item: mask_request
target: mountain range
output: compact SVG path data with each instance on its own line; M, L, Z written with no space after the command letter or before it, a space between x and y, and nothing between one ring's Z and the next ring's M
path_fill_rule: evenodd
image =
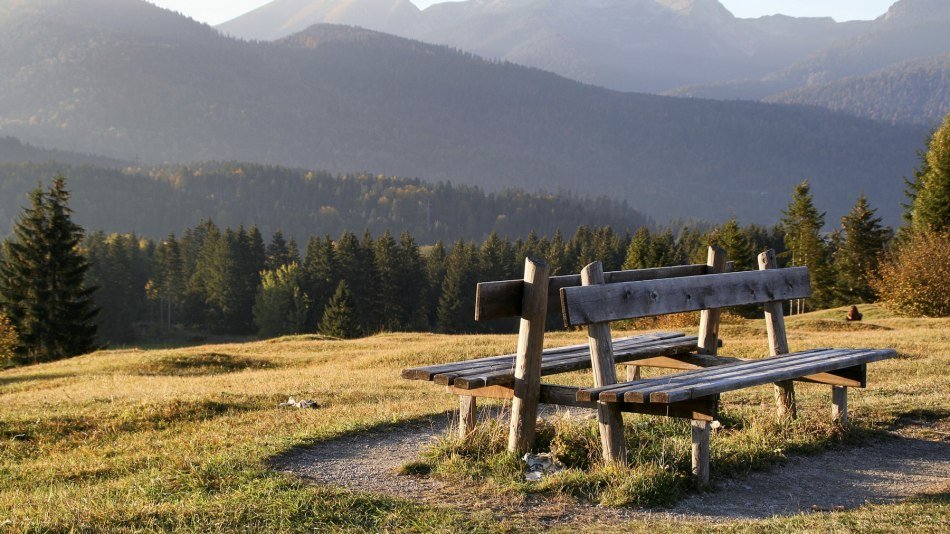
M748 19L736 18L716 0L469 0L436 4L420 11L410 0L275 0L218 27L225 33L248 39L276 40L318 23L348 24L432 43L447 45L487 57L540 68L580 81L618 90L725 99L759 99L825 106L863 116L932 126L950 110L947 84L934 84L949 77L946 62L932 59L950 51L950 3L943 0L900 0L884 15L873 21L836 22L830 18L798 18L779 15ZM908 75L906 62L926 60L930 75L923 80ZM873 97L873 102L858 106L846 100L861 97Z
M322 169L333 173L368 171L479 186L493 192L510 187L616 197L661 222L676 218L721 220L736 213L745 222L775 222L797 183L810 178L819 205L833 221L864 191L889 222L898 222L903 185L899 177L910 174L928 129L917 126L892 125L828 111L797 106L621 93L572 81L541 70L480 58L468 53L352 27L321 24L275 42L247 42L226 37L212 28L138 0L0 0L0 135L13 135L33 144L145 163L239 160Z

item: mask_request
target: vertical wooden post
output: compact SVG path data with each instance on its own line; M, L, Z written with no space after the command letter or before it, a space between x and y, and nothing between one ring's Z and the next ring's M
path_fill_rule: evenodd
M842 428L846 428L848 425L847 387L843 386L832 386L832 419Z
M467 438L470 433L474 430L477 420L477 404L476 397L468 396L459 396L460 405L459 414L459 437L463 439Z
M525 264L523 298L515 371L515 379L508 447L509 451L519 453L528 452L534 443L540 391L540 376L548 298L549 266L543 261L527 257Z
M710 421L691 420L692 436L692 472L695 478L697 485L701 487L708 485L710 477Z
M641 367L637 365L626 365L625 368L626 377L626 381L630 382L640 380L641 378Z
M588 326L589 343L595 387L617 384L615 361L612 349L611 332L609 323L595 323ZM608 463L625 464L626 454L622 414L617 403L598 402L598 421L604 460ZM582 270L582 285L605 284L601 262L593 262Z
M764 304L766 325L768 335L770 355L774 356L785 354L789 352L782 305L781 301L775 301ZM797 414L794 385L791 380L775 383L775 395L778 417L786 417L795 418ZM759 270L778 268L774 250L768 250L758 256Z
M698 336L698 354L716 355L718 351L718 335L720 323L720 309L710 309L701 311L700 325ZM710 246L708 250L707 262L709 274L723 273L726 269L727 255L723 249Z

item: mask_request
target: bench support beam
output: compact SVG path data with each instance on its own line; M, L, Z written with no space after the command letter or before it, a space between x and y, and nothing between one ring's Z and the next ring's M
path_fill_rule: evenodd
M617 384L615 361L612 348L611 330L609 323L593 323L588 326L588 334L595 387ZM604 460L608 463L626 464L626 452L622 413L617 405L598 402L598 420ZM582 285L605 284L602 265L600 262L593 262L582 270Z
M847 391L847 387L837 386L832 386L832 420L842 428L847 428L848 424L848 412Z
M765 319L769 342L770 355L775 356L789 353L782 303L778 301L764 303ZM780 418L793 418L797 416L794 384L792 380L775 383L775 394L777 413ZM759 270L774 269L778 268L774 250L767 250L758 256Z
M692 472L695 478L696 483L700 488L708 485L710 478L710 433L711 423L707 421L691 420L692 438Z
M549 266L541 260L527 258L525 262L522 309L514 377L514 392L509 433L508 450L519 454L529 451L534 444L539 400L544 333L548 300Z

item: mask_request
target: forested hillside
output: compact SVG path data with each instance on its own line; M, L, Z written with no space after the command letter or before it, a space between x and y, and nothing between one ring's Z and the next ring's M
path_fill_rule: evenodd
M352 28L318 27L279 43L248 43L224 37L211 28L137 0L0 1L0 128L29 142L154 164L163 162L237 160L325 169L334 172L375 172L476 185L491 191L507 188L565 190L629 200L631 206L661 220L695 217L721 220L737 212L757 223L777 220L785 193L806 177L832 217L846 212L857 190L864 190L890 223L898 220L901 178L912 165L926 135L926 128L891 126L824 111L744 102L718 102L618 93L583 85L537 70L485 61L461 52Z
M860 116L891 122L918 123L928 126L935 126L950 110L950 53L932 57L904 62L867 75L846 78L828 83L791 90L768 97L765 101L819 106Z
M106 167L120 167L128 164L114 159L88 154L81 154L37 147L24 143L15 137L0 137L0 164L29 162L36 163L56 162L74 165L96 165Z
M52 163L0 165L0 236L8 232L19 209L27 203L27 192L60 172L69 179L77 221L91 231L132 232L155 240L211 217L224 226L257 225L267 236L280 229L289 237L369 231L375 234L410 232L424 245L440 240L481 239L494 231L513 238L527 236L532 230L547 234L588 224L611 226L619 230L634 230L651 222L624 202L600 198L579 198L566 194L529 194L514 190L490 193L476 187L366 174L335 175L325 172L241 163L215 163L124 170L87 166L75 167Z

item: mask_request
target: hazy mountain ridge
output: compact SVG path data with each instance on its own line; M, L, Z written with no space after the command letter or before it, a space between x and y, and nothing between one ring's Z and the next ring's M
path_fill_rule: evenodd
M438 44L444 44L481 55L548 70L576 80L625 91L658 92L684 85L758 76L783 67L837 39L855 34L864 23L836 23L831 19L776 17L757 19L737 19L716 0L472 0L435 4L421 11L407 7L386 8L390 3L411 4L408 0L276 0L218 27L226 33L249 39L277 39L316 23L344 23ZM387 18L383 12L400 13Z
M452 46L490 58L497 58L550 71L570 78L614 89L708 98L783 101L823 106L861 116L930 125L950 111L950 107L924 107L921 102L941 102L939 77L889 76L891 83L879 85L872 105L856 106L845 96L835 101L834 95L867 93L866 82L858 79L898 65L950 52L950 3L943 0L899 0L878 20L837 23L830 18L798 18L778 15L749 19L737 19L717 0L470 0L437 4L419 12L408 0L277 0L219 27L227 32L242 37L272 39L319 22L342 22L424 41Z
M817 105L868 117L930 125L935 123L950 111L943 96L950 88L942 84L944 76L936 72L942 69L940 57L950 52L950 2L939 0L900 0L894 4L886 14L871 22L866 31L847 39L841 39L786 68L771 73L756 80L734 81L701 86L685 87L664 93L669 95L714 98L738 98ZM926 76L908 76L902 75L915 65L928 65L931 74ZM865 104L850 102L850 95L866 94L874 100ZM869 84L877 88L869 93ZM922 101L938 105L922 105Z
M123 29L153 19L155 7L133 0L45 0L56 14L23 16L16 25L0 18L0 71L16 74L0 78L0 131L35 143L154 164L169 161L239 160L350 172L366 169L389 174L478 185L487 189L566 190L630 200L632 206L662 221L680 217L722 219L734 213L751 223L776 221L794 184L807 177L832 217L848 209L861 189L890 221L897 221L902 188L899 176L909 173L926 132L923 128L894 127L822 111L747 102L723 102L618 93L573 82L542 71L493 62L441 47L351 28L321 25L279 43L248 43L222 37L205 26L171 14L194 38L182 43L171 30L141 39ZM96 22L101 9L112 9L122 21L119 32ZM50 56L4 53L12 48L47 47ZM69 17L82 23L60 23Z

